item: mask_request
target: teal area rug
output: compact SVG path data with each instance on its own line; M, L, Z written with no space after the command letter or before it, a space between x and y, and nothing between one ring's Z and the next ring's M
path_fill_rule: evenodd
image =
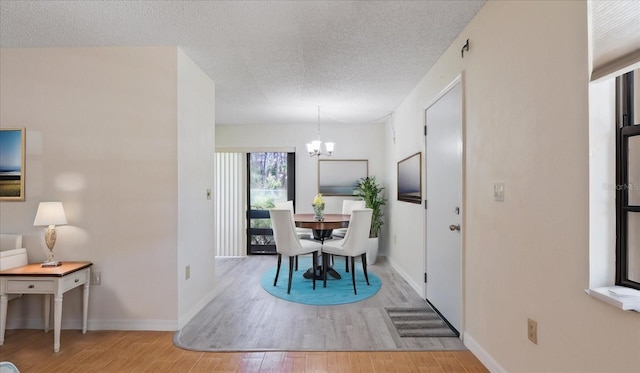
M311 258L299 257L299 270L293 273L291 292L287 295L287 290L289 270L289 262L288 257L283 257L277 285L273 287L277 266L273 266L263 274L260 281L263 288L269 293L279 298L292 302L310 305L337 305L357 302L371 297L377 293L382 285L379 277L368 270L369 284L367 285L362 269L362 265L359 261L355 263L356 271L356 282L357 296L353 290L351 272L346 272L344 259L336 256L336 263L333 267L340 275L342 279L335 279L327 273L327 287L324 289L322 280L316 280L316 289L313 290L311 279L305 279L303 275L311 265Z

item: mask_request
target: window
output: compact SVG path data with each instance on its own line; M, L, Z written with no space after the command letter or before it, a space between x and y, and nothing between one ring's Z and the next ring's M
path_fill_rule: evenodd
M634 77L634 70L621 76L616 79L616 236L616 284L640 290L640 115L634 114L640 111L639 104L640 94L635 94L640 90L639 77ZM640 74L640 70L635 70L636 74Z
M276 252L268 209L273 207L275 202L283 202L289 200L295 200L295 152L253 152L247 154L247 197L248 205L247 218L248 222L247 237L247 254L275 254Z

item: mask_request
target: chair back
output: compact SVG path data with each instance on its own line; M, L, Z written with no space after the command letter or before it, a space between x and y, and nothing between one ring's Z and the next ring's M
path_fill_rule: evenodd
M275 208L278 209L286 209L290 210L292 217L294 214L294 207L292 199L287 201L274 203Z
M365 253L367 249L372 215L373 210L365 208L365 209L352 210L347 232L343 241L342 247L344 251L344 255L355 256Z
M277 252L283 255L290 256L300 255L303 250L302 246L299 241L295 228L295 224L293 219L293 215L288 208L276 208L274 209L269 209L271 224Z
M350 215L353 210L358 209L364 209L366 208L366 204L364 200L343 200L342 210L342 214L345 215Z
M3 270L18 267L28 264L27 252L22 243L23 235L2 233L0 236L0 270Z
M16 234L12 234L2 233L0 236L0 251L4 251L22 248L22 235Z

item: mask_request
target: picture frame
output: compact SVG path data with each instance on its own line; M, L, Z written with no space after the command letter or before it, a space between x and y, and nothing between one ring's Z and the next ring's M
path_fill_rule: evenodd
M26 133L25 128L0 128L0 201L25 201L25 155Z
M398 162L397 167L397 200L418 204L422 204L422 153L418 152Z
M368 176L368 159L334 159L330 160L318 159L318 192L325 196L352 196L357 186L358 180Z

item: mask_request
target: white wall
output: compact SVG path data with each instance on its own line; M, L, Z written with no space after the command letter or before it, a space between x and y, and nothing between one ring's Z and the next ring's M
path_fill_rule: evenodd
M296 148L296 212L305 213L312 213L312 200L318 190L318 180L317 157L309 157L304 144L317 137L317 124L301 124L299 125L216 125L216 148ZM385 138L391 137L391 133L387 131L382 123L354 124L323 124L321 128L321 137L326 141L333 141L337 144L333 155L329 158L323 156L323 159L368 159L369 175L375 176L383 186L385 182ZM327 196L325 200L327 212L340 212L342 208L342 200L349 197L335 197ZM381 244L381 254L385 253Z
M59 228L55 256L61 260L91 260L94 264L93 270L102 272L102 285L91 287L89 329L142 329L177 330L179 318L195 303L186 290L184 301L178 307L178 247L190 245L188 238L177 235L183 220L196 221L211 219L212 207L201 209L179 193L178 166L187 164L190 154L178 153L178 56L176 47L139 48L2 49L0 55L0 123L2 127L27 127L26 198L24 202L0 202L0 231L23 234L30 262L38 262L45 258L41 228L33 227L33 220L39 201L63 201L69 224ZM38 296L26 296L10 303L8 327L41 327L41 302ZM64 296L63 327L80 326L81 294L75 290ZM212 130L199 119L193 129L213 144ZM186 173L186 180L197 181L198 190L211 183L191 170ZM213 248L208 236L200 236L193 240ZM190 123L182 109L181 135ZM190 260L185 253L179 259Z
M425 108L437 94L460 73L464 72L466 135L466 215L463 223L465 280L464 319L465 340L491 369L518 372L635 372L640 370L640 314L621 311L588 296L583 290L589 286L589 179L588 53L587 3L571 1L489 1L395 112L396 143L386 141L389 148L386 170L390 185L395 184L395 163L408 154L423 150L422 128ZM420 234L406 235L409 231L421 232L424 225L424 212L421 207L393 201L390 206L390 237L397 233L397 243L390 246L388 257L418 284L424 268L416 259L422 256L423 238ZM526 325L528 316L538 321L538 345L527 341ZM493 183L497 181L505 181L505 203L493 202ZM460 50L469 37L470 49L461 59Z
M182 50L178 50L177 58L178 90L178 165L177 169L178 185L178 230L177 273L180 327L184 326L194 315L214 297L213 286L215 275L214 223L213 196L214 169L215 107L215 84ZM186 269L189 265L190 279L186 279ZM209 198L206 191L210 191Z

